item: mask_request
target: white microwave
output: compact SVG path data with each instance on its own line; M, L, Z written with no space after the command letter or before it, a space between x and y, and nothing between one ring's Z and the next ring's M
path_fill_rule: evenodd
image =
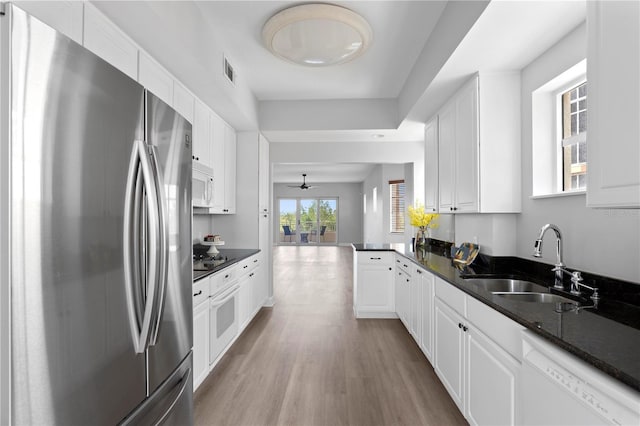
M193 207L202 207L206 208L213 207L213 169L198 162L194 161L192 165L192 203Z

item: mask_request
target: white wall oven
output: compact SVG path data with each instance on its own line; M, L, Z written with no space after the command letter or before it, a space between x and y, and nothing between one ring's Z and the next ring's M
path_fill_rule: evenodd
M239 324L239 299L238 295L239 287L237 281L232 284L226 286L210 298L210 356L209 363L213 364L226 347L230 344L238 332Z

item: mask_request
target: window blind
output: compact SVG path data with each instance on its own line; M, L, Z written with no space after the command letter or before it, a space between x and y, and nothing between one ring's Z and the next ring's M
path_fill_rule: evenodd
M404 232L405 226L405 185L404 180L396 180L392 181L389 181L390 195L390 232L395 233L400 233Z

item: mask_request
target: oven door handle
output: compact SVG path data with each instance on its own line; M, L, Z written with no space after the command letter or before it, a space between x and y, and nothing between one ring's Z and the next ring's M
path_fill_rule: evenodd
M228 301L230 299L235 296L235 294L238 290L240 286L239 285L235 285L227 291L222 295L212 299L210 307L217 307L222 305Z

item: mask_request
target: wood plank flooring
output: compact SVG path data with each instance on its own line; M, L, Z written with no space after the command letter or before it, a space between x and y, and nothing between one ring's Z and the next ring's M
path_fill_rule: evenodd
M430 365L399 320L355 320L352 309L352 253L350 247L304 247L274 246L274 289L276 305L272 308L263 308L195 393L195 424L202 425L456 425L467 423L438 379Z

